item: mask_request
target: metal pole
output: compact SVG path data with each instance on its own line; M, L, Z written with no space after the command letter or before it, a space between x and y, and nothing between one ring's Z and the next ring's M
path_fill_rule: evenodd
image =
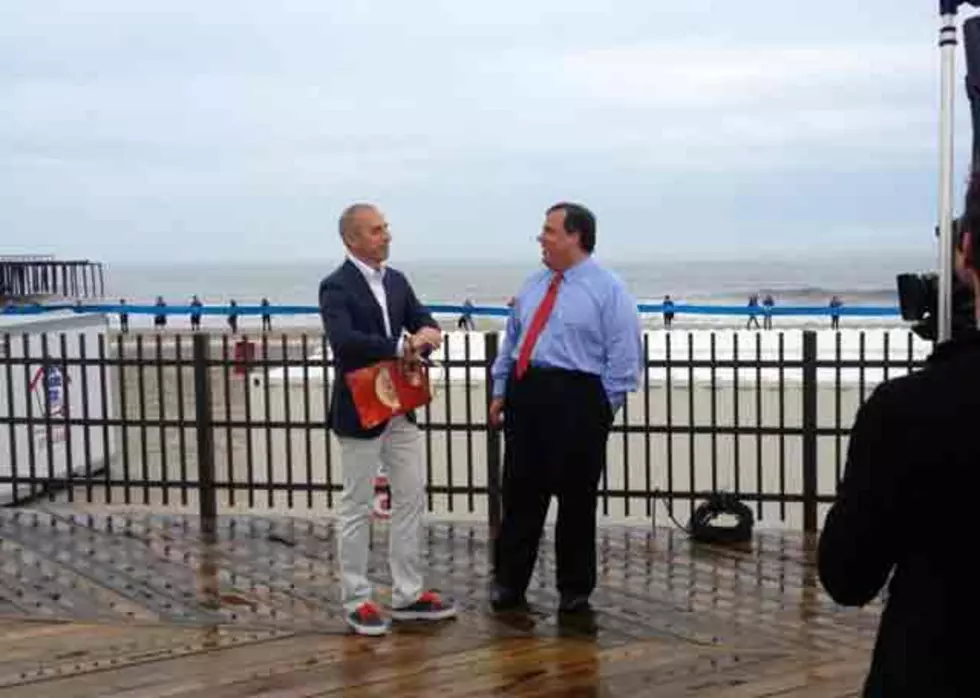
M940 146L939 237L939 285L937 329L937 343L951 339L952 319L953 248L952 211L954 159L954 137L953 130L956 68L955 53L957 44L956 23L956 8L944 3L942 8L940 36L941 68Z
M500 431L488 424L487 429L486 454L487 470L489 545L488 553L491 566L495 565L495 542L499 533L502 516L501 481L501 438ZM484 379L486 388L487 411L492 398L492 388L493 382L491 369L499 350L497 333L484 333L486 366Z
M817 532L818 508L818 486L817 465L818 443L818 394L817 373L818 349L817 332L806 329L803 333L803 361L802 422L803 432L802 455L803 521L804 533L813 534Z
M195 423L197 435L198 483L199 509L202 533L207 537L213 537L216 531L217 508L215 483L212 400L210 379L209 338L207 334L198 332L193 335L193 364L196 412Z

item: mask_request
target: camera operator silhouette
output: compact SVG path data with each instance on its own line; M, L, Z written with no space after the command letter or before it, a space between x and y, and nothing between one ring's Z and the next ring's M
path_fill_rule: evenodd
M888 582L888 594L865 687L864 696L926 696L933 697L977 695L975 631L980 624L980 608L973 598L974 577L969 570L976 539L974 496L980 489L980 441L975 437L980 420L980 334L974 325L937 344L922 370L881 383L859 410L850 435L845 471L819 540L818 565L821 582L835 602L853 607L869 604ZM955 251L955 273L974 296L974 318L980 299L980 176L975 174L970 182Z

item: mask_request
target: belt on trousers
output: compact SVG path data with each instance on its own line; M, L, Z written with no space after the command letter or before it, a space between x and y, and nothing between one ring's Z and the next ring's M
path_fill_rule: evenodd
M561 377L584 381L592 381L601 379L598 374L579 370L548 366L536 365L532 364L528 369L522 380L526 380L530 377L536 376L545 377ZM509 379L516 380L516 377L512 371Z

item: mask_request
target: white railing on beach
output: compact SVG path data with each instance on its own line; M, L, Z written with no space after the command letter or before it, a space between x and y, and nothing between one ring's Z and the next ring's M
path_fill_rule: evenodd
M671 384L735 383L800 383L803 379L803 339L805 330L769 331L703 329L687 331L645 331L647 354L647 378L650 384L665 384L669 377ZM817 338L817 383L874 385L901 372L900 364L916 364L926 359L932 350L932 345L906 329L814 331ZM496 334L502 342L502 333L450 332L445 335L445 345L432 356L437 365L431 374L435 383L482 383L486 376L486 334ZM318 353L310 357L307 368L296 365L269 369L269 384L323 379L323 357ZM835 367L840 362L871 364L866 366ZM327 379L334 380L333 366L327 366ZM873 364L887 361L896 364L885 368ZM731 365L733 361L747 364L737 368ZM452 363L452 367L438 366L446 362ZM765 366L754 366L750 362L757 362ZM668 367L668 362L681 365Z

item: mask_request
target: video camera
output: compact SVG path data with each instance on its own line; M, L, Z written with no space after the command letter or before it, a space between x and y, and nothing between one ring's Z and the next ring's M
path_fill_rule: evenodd
M897 283L901 315L903 320L916 323L911 330L924 340L935 342L937 338L938 322L939 274L935 273L918 274L914 273L902 273L897 276ZM953 274L952 287L952 310L951 333L954 337L976 328L973 290ZM959 223L957 219L954 223L954 231L958 231Z

